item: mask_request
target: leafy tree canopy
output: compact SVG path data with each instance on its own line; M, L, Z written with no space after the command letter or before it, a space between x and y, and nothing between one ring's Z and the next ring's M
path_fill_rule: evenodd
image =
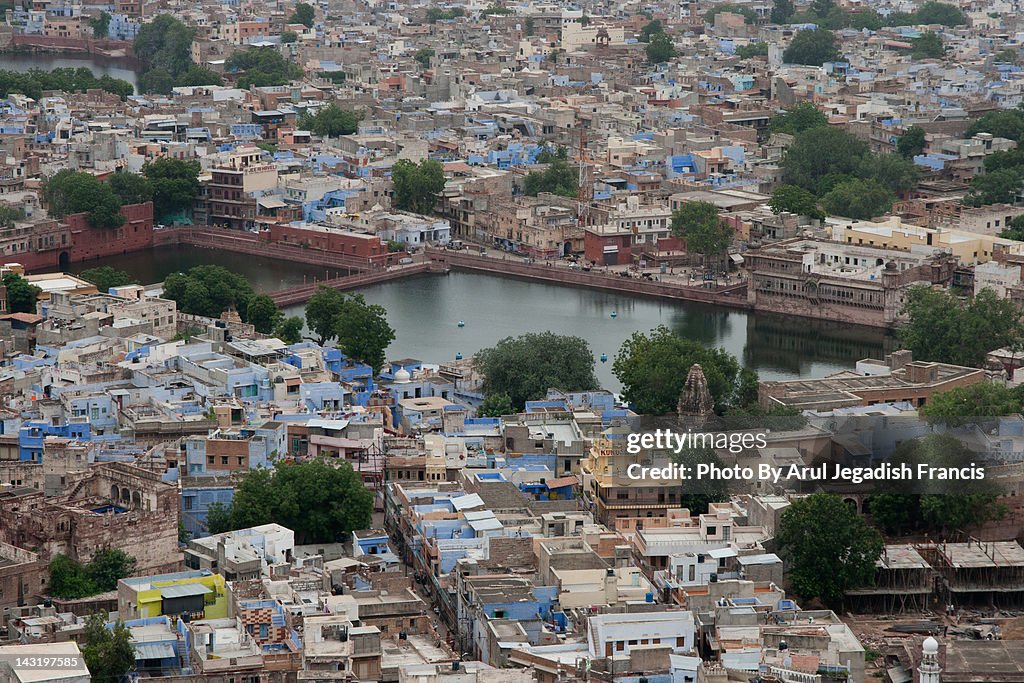
M739 47L736 51L736 55L742 59L750 59L756 57L768 56L768 44L765 42L755 42Z
M645 49L648 62L652 64L659 64L667 62L673 59L677 53L672 40L666 33L662 32L652 36Z
M289 23L296 24L301 24L309 28L313 27L315 19L315 10L313 6L304 2L300 2L296 4L295 10L289 19Z
M155 216L166 217L182 213L190 215L196 198L202 193L198 177L202 168L198 160L187 160L165 157L160 157L143 165L142 171L152 188Z
M731 406L737 406L749 401L749 384L735 357L722 349L710 348L697 341L683 337L663 325L648 333L636 332L623 343L613 363L613 372L623 386L622 396L639 413L649 415L662 415L674 412L691 366L700 363L717 411L722 412Z
M916 23L923 24L938 24L949 27L967 25L967 16L955 5L946 3L930 1L920 6L914 14Z
M362 112L356 112L342 109L332 102L327 107L322 107L314 113L307 113L301 118L299 123L300 127L309 130L322 137L338 137L344 135L350 135L357 132L359 123L364 116Z
M280 461L272 468L262 468L249 471L238 486L224 521L224 507L218 509L212 522L208 514L207 524L211 531L225 524L232 530L276 522L295 531L296 543L327 543L341 541L354 530L368 528L372 522L373 494L348 463L318 459L298 462Z
M922 154L925 148L926 142L926 134L923 128L916 126L911 126L897 139L897 152L905 158L911 159L915 156Z
M828 118L820 109L810 102L802 102L775 116L770 121L768 130L772 133L783 133L794 135L813 128L828 127Z
M387 322L386 311L382 306L367 303L361 294L348 295L328 287L322 287L308 301L305 309L307 326L318 338L317 342L322 345L335 338L338 348L349 357L368 363L377 373L384 364L386 349L394 339L394 331Z
M248 48L234 53L225 61L225 68L228 73L238 74L237 85L240 88L275 86L284 85L303 76L303 70L298 65L288 62L276 48L268 46Z
M815 30L802 30L797 33L783 53L783 58L786 63L819 66L826 62L839 61L843 58L838 49L834 35L831 31L823 29Z
M171 14L159 14L150 22L143 25L136 36L133 45L134 54L138 56L144 68L139 80L140 90L147 93L151 92L169 94L177 79L188 71L193 65L191 58L191 46L196 32Z
M282 341L287 344L295 344L302 341L302 331L304 323L303 318L296 316L290 316L280 321L273 330L273 335Z
M118 270L109 266L103 266L84 270L78 275L83 279L95 285L98 291L105 293L112 287L118 287L134 283L135 279L125 271Z
M513 414L517 412L517 410L508 394L490 394L484 398L476 412L479 417L500 417Z
M945 291L938 291L926 286L920 286L909 289L904 309L909 321L899 329L898 336L904 347L911 350L916 360L950 363L970 367L981 367L988 352L998 348L1014 346L1020 342L1022 335L1019 308L1010 300L998 298L990 289L982 289L973 299L963 300Z
M271 334L283 317L283 315L278 309L272 298L265 294L257 294L249 299L246 308L246 322L253 325L256 331L262 334Z
M107 615L103 613L93 613L87 617L84 631L80 642L83 659L94 681L121 681L136 665L135 655L131 632L123 622L119 621L109 629L106 624Z
M186 313L208 317L217 318L226 310L235 309L243 316L249 301L256 294L246 278L223 267L214 265L201 265L193 267L184 273L172 273L165 278L163 296L176 302L179 311Z
M686 242L688 251L701 254L704 258L724 256L732 242L734 231L721 217L717 206L708 202L695 201L685 203L673 213L671 227L673 234Z
M891 191L873 179L852 178L838 184L821 198L822 205L829 214L860 220L869 220L882 215L889 211L895 198Z
M817 199L813 194L802 188L794 185L782 185L773 192L769 206L775 214L786 212L821 220L825 215L818 206Z
M86 213L87 222L94 227L113 228L122 225L125 219L120 213L121 202L111 185L103 182L89 173L63 169L45 181L43 189L43 199L53 217L59 218L78 213Z
M781 515L777 541L781 553L787 564L789 582L796 593L805 598L819 598L829 605L839 605L848 590L869 584L874 580L876 562L883 549L883 541L880 535L838 497L830 494L818 493L792 502Z
M573 198L578 195L578 171L569 164L567 160L556 156L544 171L535 171L528 174L524 180L524 193L529 196L535 196L540 193L547 192L561 196ZM537 161L543 163L539 154ZM540 154L545 155L545 151Z
M486 395L507 395L516 409L521 409L527 401L543 398L549 388L571 391L593 390L599 387L594 371L594 356L587 342L581 338L545 332L525 334L500 340L496 346L482 350L476 355L475 362L484 379L483 388Z
M96 77L89 68L59 68L48 71L39 69L31 69L26 72L19 72L0 70L0 96L5 97L12 93L19 93L38 100L46 90L56 90L71 93L80 92L90 89L101 89L125 99L134 93L134 88L129 82L107 76Z
M426 215L433 212L437 202L437 198L444 188L446 183L443 167L440 162L432 159L424 159L419 164L402 158L393 165L392 178L394 189L394 202L397 208Z
M35 313L39 295L43 291L38 287L31 284L24 277L12 272L3 276L2 284L5 286L9 313Z

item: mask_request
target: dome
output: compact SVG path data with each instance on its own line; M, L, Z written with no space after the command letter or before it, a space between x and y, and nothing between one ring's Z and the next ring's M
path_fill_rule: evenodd
M926 655L934 655L938 653L939 647L938 641L934 637L928 636L930 637L926 638L923 644L923 653Z
M408 383L411 379L411 375L405 368L400 368L394 375L394 379L395 383Z

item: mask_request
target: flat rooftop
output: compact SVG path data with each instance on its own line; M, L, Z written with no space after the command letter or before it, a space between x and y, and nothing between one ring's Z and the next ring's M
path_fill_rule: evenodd
M979 641L951 641L946 644L945 671L942 679L966 683L993 683L1024 682L1024 649L1019 641Z
M995 567L1024 567L1024 548L1014 540L1004 542L985 542L951 543L940 544L937 548L940 555L953 569L961 569Z

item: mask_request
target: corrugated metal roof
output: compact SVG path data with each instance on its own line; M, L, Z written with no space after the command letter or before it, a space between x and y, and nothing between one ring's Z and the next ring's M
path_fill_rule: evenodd
M169 643L161 642L149 643L133 644L135 651L135 656L136 660L166 659L176 657L173 647Z
M202 595L214 592L204 585L199 583L188 583L163 587L159 590L162 598L177 598Z

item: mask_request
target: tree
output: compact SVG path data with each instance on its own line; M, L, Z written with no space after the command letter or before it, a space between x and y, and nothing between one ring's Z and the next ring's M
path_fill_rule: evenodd
M543 191L565 197L574 198L578 196L578 171L569 165L568 161L563 158L554 158L545 170L541 172L534 171L528 174L524 180L524 193L529 196L536 196ZM538 157L537 161L541 163L543 152Z
M339 290L322 286L308 300L305 307L306 326L316 337L316 342L323 347L334 335L334 320L341 310L344 296Z
M786 562L790 584L796 593L805 598L817 597L831 605L840 605L847 591L871 583L875 574L875 562L880 556L884 546L882 537L836 495L818 493L792 502L781 515L777 541L781 553Z
M795 7L792 0L775 0L772 8L770 17L772 24L784 24L788 23L790 18L795 14Z
M295 344L300 342L302 338L303 319L298 316L290 316L280 321L274 329L273 335L282 341L287 344Z
M141 204L152 200L152 188L145 177L128 171L117 171L110 177L109 184L122 205Z
M94 681L120 682L135 667L136 661L131 632L123 622L119 620L111 626L106 625L107 614L103 613L93 613L86 618L85 627L80 642L83 659Z
M1007 48L1000 51L994 55L993 59L997 63L1016 65L1019 63L1019 52L1015 49Z
M700 253L706 264L709 257L719 258L725 255L732 242L734 231L720 216L716 206L708 202L695 201L685 203L673 213L671 227L673 234L686 242L687 252Z
M169 95L175 86L176 82L176 77L163 68L155 68L141 73L138 80L140 91L142 93L155 93Z
M297 42L298 38L298 34L293 31L282 31L280 38L282 44L291 44Z
M757 42L739 47L736 51L736 55L742 59L749 59L757 57L763 57L768 55L768 44L765 42Z
M209 534L213 535L233 530L232 523L232 506L228 506L218 502L214 502L207 508L206 527Z
M869 220L887 213L891 208L895 197L888 189L872 179L860 179L854 178L840 183L822 197L822 205L828 214L861 220Z
M862 157L855 174L862 179L875 181L894 193L900 193L910 191L916 187L920 174L918 167L910 160L897 154L869 154Z
M722 411L738 402L741 377L739 364L735 357L722 349L710 348L699 342L683 337L664 326L660 326L649 333L636 332L623 343L613 363L613 372L623 386L622 396L639 413L649 415L664 415L675 411L690 368L695 364L700 364L717 411Z
M775 214L787 212L820 220L824 218L825 214L818 206L816 196L804 189L795 185L782 185L773 192L769 206Z
M139 82L141 92L170 93L177 78L189 70L193 65L191 58L191 46L196 32L170 14L159 14L152 21L141 26L133 43L133 51L142 63L143 69Z
M371 366L376 374L385 364L385 351L395 337L394 329L387 323L387 311L383 306L367 303L362 294L349 294L342 297L338 311L333 320L333 335L337 340L337 346L345 355L363 362Z
M897 140L897 152L904 158L910 159L923 153L926 143L926 134L923 128L915 125L908 128Z
M920 408L920 414L934 421L957 425L962 422L956 418L997 417L1022 413L1022 391L1020 387L1009 389L1005 385L984 381L933 394L928 403Z
M289 23L298 24L302 24L308 28L312 28L315 20L315 10L313 6L304 2L300 2L296 4L295 10L289 19Z
M923 24L938 24L949 27L965 25L968 23L966 17L960 9L955 5L939 2L926 2L915 11L916 23Z
M826 62L842 60L842 56L838 50L834 34L830 30L818 29L816 30L802 30L797 33L783 53L783 59L786 63L819 66Z
M108 266L102 266L85 270L79 273L79 277L95 285L98 291L102 293L107 293L112 287L118 287L134 283L135 279L125 271L118 270Z
M185 273L172 273L165 278L163 297L177 302L178 311L217 319L225 310L232 309L242 312L246 311L249 300L254 297L255 293L251 285L243 276L216 265L200 265L192 268Z
M99 16L90 19L88 23L93 33L93 37L102 39L108 37L110 21L112 17L108 12L102 11Z
M1000 487L989 480L959 480L921 479L908 486L906 482L889 482L882 484L882 491L871 498L869 510L875 523L888 531L899 532L922 528L945 539L950 532L956 532L1000 518L1005 514L1005 508L996 501L1001 492ZM921 438L902 442L896 449L890 461L895 466L906 465L916 472L921 465L942 468L964 468L973 466L978 457L965 444L949 434L929 434Z
M1024 137L1024 109L1019 107L1012 109L1007 109L986 113L970 125L964 134L966 138L970 138L979 133L990 133L994 136L1005 138L1016 141Z
M0 70L0 96L6 96L11 93L21 93L38 100L46 90L60 90L66 92L77 92L98 88L118 95L122 100L135 92L133 86L126 81L108 76L96 77L88 68L59 68L48 71L37 69L31 69L25 73L4 70Z
M5 227L13 227L17 221L25 220L25 213L23 209L16 207L0 204L0 226Z
M729 489L725 480L717 478L702 478L682 480L679 507L688 509L691 514L706 514L711 503L727 501L729 497ZM717 468L723 468L723 463L712 448L685 448L672 457L673 462L677 463L694 473L699 465L711 465Z
M52 596L63 599L77 599L94 595L98 592L87 571L81 564L62 554L56 554L51 560L49 566L50 582L49 591Z
M860 30L866 29L870 31L878 31L885 25L885 21L877 12L870 10L861 10L851 13L847 16L849 28Z
M652 37L645 49L648 62L655 64L659 64L667 62L673 59L677 55L672 39L665 33L658 33Z
M122 550L114 548L97 551L94 555L87 568L89 577L97 592L106 592L116 590L119 579L129 577L135 572L136 560Z
M991 171L972 177L969 194L964 198L963 203L970 206L979 206L998 203L1015 203L1022 186L1022 177L1018 168L1008 168Z
M259 294L250 298L246 306L245 317L246 322L253 325L256 331L262 334L270 334L284 317L278 309L272 298L264 294Z
M534 19L532 16L528 16L524 22L524 32L527 37L533 36L534 28Z
M982 289L971 301L964 301L945 291L937 291L925 286L916 286L909 290L903 311L908 317L907 323L900 328L898 335L903 346L912 351L916 360L948 363L972 367L981 367L988 352L1019 343L1022 338L1022 331L1019 308L1010 300L998 298L990 289Z
M301 67L286 60L278 49L268 46L246 48L234 53L224 62L227 73L238 74L236 85L240 88L260 87L284 85L303 76L303 71Z
M651 38L656 35L664 33L664 28L660 19L653 19L641 29L638 39L641 42L646 43L650 42Z
M500 417L513 414L517 412L516 408L508 394L490 394L484 398L476 412L478 417Z
M299 123L300 127L311 131L322 137L338 137L344 135L349 135L357 132L359 123L363 117L363 113L345 110L333 103L321 108L313 114L308 113L303 116Z
M1019 241L1024 241L1024 215L1019 215L1010 220L999 234L999 236L1005 239L1009 239Z
M183 87L216 85L223 85L223 78L217 73L207 68L196 65L191 65L186 71L178 76L175 82L176 86Z
M828 118L820 109L810 102L799 102L790 109L775 116L770 120L769 129L770 133L783 133L794 135L813 128L828 127Z
M43 188L43 198L49 208L51 216L59 218L78 213L86 213L86 220L92 227L111 228L118 227L123 224L125 219L120 213L121 203L110 184L101 181L89 173L63 169L45 181Z
M6 290L8 309L9 313L35 313L38 298L42 291L39 287L31 284L23 277L13 272L3 276L2 282Z
M272 522L280 524L295 531L296 543L327 543L340 541L354 530L368 528L371 522L374 495L364 484L361 477L346 462L318 459L298 462L280 461L272 468L258 468L245 474L234 495L230 509L230 529L241 529Z
M418 164L405 159L400 159L393 165L392 178L394 189L394 201L397 208L425 215L433 212L436 205L438 196L444 188L446 183L443 167L440 162L430 159L424 159Z
M797 185L817 194L823 194L825 190L824 181L831 175L855 175L862 158L869 154L868 144L839 128L825 127L815 127L799 133L787 150L782 162L785 183Z
M550 164L560 160L564 161L568 159L568 151L563 145L553 149L551 145L546 145L538 153L536 157L536 163L541 164Z
M427 47L429 48L422 48L417 51L414 56L415 61L419 63L423 69L428 69L431 63L431 59L436 55L434 49Z
M911 39L912 46L911 55L914 59L940 59L945 55L945 50L941 36L933 32L927 32L916 38Z
M516 409L521 409L527 401L543 398L550 387L565 391L589 391L599 387L594 371L594 356L587 342L579 337L558 335L551 332L525 334L500 340L496 346L484 349L477 353L474 364L483 377L483 390L486 395L507 395Z
M202 168L198 160L188 160L166 157L160 157L143 165L142 171L152 187L155 216L166 218L179 214L190 215L196 198L202 193L198 177Z

